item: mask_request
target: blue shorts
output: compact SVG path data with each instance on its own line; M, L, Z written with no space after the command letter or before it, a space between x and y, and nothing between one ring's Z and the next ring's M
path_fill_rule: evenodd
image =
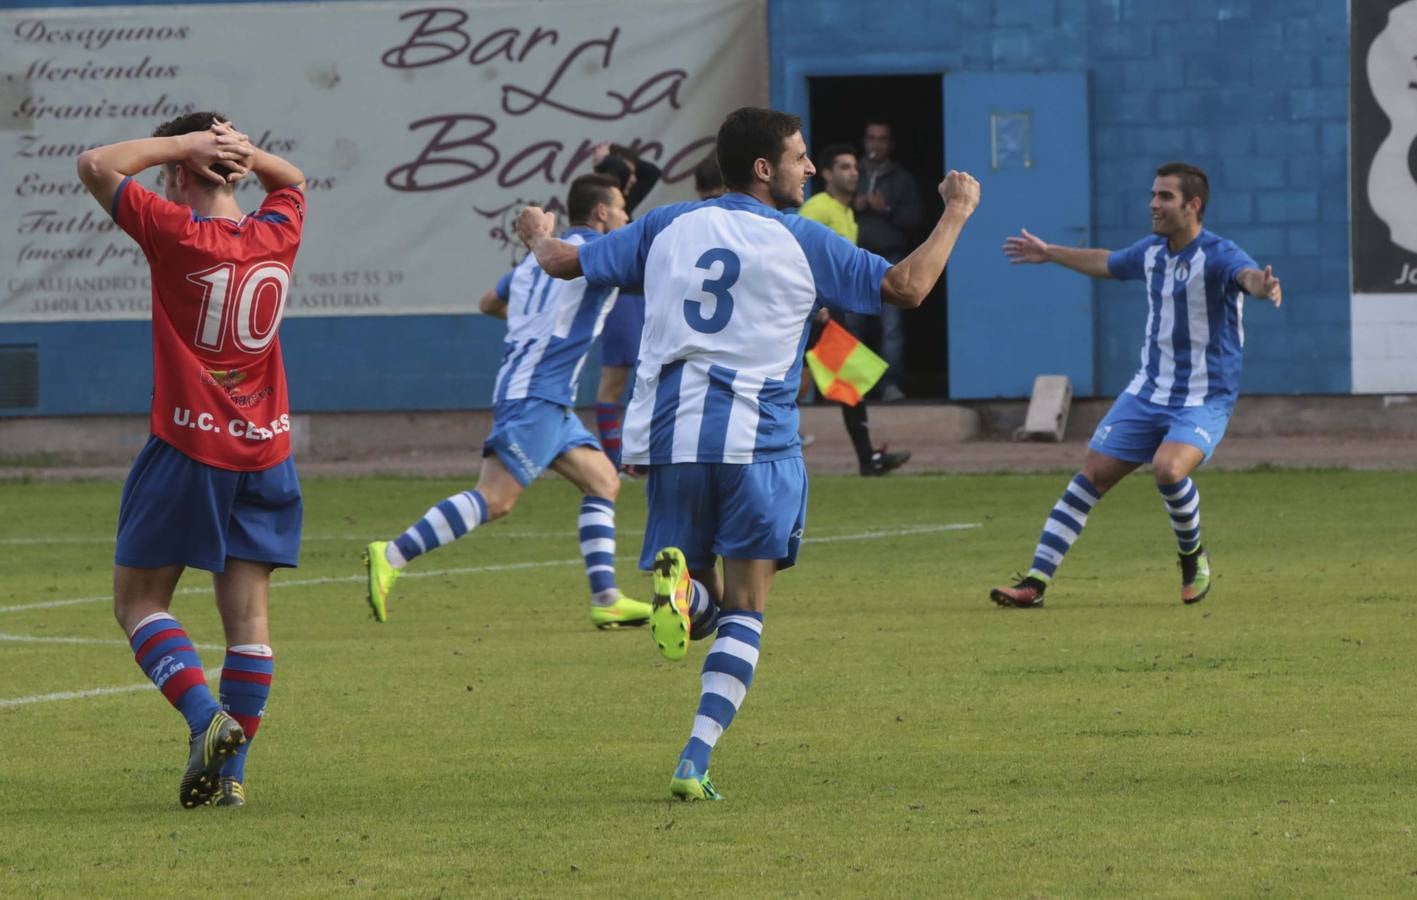
M1228 402L1189 407L1172 407L1156 404L1129 393L1123 393L1117 399L1097 428L1089 444L1089 448L1111 457L1134 463L1149 463L1162 442L1177 442L1192 445L1203 451L1208 461L1223 437L1234 405Z
M482 455L486 457L495 453L522 487L527 487L559 456L579 446L588 446L601 449L597 439L588 432L573 410L553 402L534 398L506 401L495 405L493 429L484 441Z
M126 567L153 568L180 565L221 573L228 558L268 563L281 568L298 566L303 510L301 492L293 458L262 471L240 472L213 467L193 459L152 435L133 463L121 494L115 562Z
M637 361L645 314L645 298L639 294L628 294L622 291L605 320L602 333L601 364L609 366L633 367Z
M808 481L802 457L748 464L685 463L650 466L647 481L648 515L640 568L650 570L656 553L666 545L681 548L691 570L712 568L717 558L777 560L779 570L795 564L806 520Z

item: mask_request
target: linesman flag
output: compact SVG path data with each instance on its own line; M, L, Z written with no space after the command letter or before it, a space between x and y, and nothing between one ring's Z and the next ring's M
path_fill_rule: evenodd
M816 345L806 353L806 358L816 385L821 394L829 399L851 406L859 404L862 398L880 379L889 365L835 321L828 320Z

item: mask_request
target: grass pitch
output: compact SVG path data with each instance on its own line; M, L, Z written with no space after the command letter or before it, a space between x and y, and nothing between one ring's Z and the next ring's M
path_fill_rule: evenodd
M1126 481L1100 504L1041 611L996 610L986 592L1028 562L1042 520L1068 475L815 479L802 564L779 578L767 613L762 662L744 708L714 755L712 773L727 802L689 805L668 800L668 780L695 710L702 645L682 665L662 662L645 633L591 629L575 536L576 496L563 482L538 483L511 517L416 562L395 590L387 626L368 618L358 554L367 540L391 536L464 483L432 480L308 480L304 565L276 575L272 606L277 664L274 691L248 766L248 807L182 811L174 795L187 750L182 720L142 679L107 607L117 483L0 484L0 546L8 563L0 594L0 896L877 896L1042 897L1411 895L1417 888L1414 695L1413 474L1326 472L1202 473L1202 523L1217 579L1209 599L1182 607L1167 516L1145 473ZM216 667L222 638L204 573L191 572L173 609ZM641 488L628 482L620 503L622 587L633 595L649 591L633 564L645 513Z

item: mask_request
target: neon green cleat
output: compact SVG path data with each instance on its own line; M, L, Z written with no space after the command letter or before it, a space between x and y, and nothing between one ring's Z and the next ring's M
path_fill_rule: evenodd
M233 718L224 712L217 711L205 729L191 737L188 763L180 784L179 799L182 806L189 809L207 805L219 788L219 773L223 764L236 753L238 747L246 741L243 729Z
M636 627L645 625L651 618L651 604L629 598L622 594L611 605L597 605L593 603L590 608L591 621L598 628L603 630L624 627Z
M1211 586L1211 573L1208 552L1201 547L1192 553L1179 555L1178 564L1182 574L1181 598L1184 604L1194 604L1206 598Z
M377 621L382 623L387 621L387 600L393 585L401 572L388 563L385 553L388 541L374 541L367 545L363 559L368 575L368 589L367 600Z
M681 759L671 781L671 794L678 799L687 801L700 800L723 800L724 798L714 787L707 772L701 775L697 772L693 762L687 759Z
M231 777L222 777L217 793L211 800L211 806L222 807L226 806L237 807L244 806L246 802L244 787L242 783Z
M663 656L670 661L680 661L686 654L690 638L691 625L689 600L690 578L686 561L682 551L674 547L666 547L656 554L652 570L653 594L650 621L652 635Z

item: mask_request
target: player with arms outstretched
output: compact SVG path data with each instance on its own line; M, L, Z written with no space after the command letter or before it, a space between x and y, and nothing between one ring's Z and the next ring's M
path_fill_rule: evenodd
M580 370L617 297L614 287L588 285L584 278L567 283L548 277L531 253L480 300L480 311L509 321L503 362L494 386L494 427L484 444L482 466L477 486L439 502L395 540L370 542L364 559L368 572L368 601L378 622L387 621L389 593L403 568L415 558L472 532L476 527L509 514L524 490L548 467L569 480L583 493L577 529L591 593L590 619L600 629L646 623L650 605L621 595L614 572L615 506L620 484L615 466L579 420L573 408ZM571 246L587 246L627 222L623 193L613 177L591 174L573 180L566 203L572 226L563 237Z
M810 319L819 307L877 315L883 303L917 307L940 276L962 227L978 202L978 183L966 173L951 172L939 188L947 208L927 241L896 265L854 246L819 223L781 212L803 203L803 186L813 173L796 115L748 107L729 115L717 134L716 155L728 192L717 199L658 207L625 229L580 247L551 237L555 217L533 207L522 212L516 230L554 278L585 277L591 285L645 286L646 322L624 434L624 462L648 468L648 522L640 564L653 572L655 596L651 627L662 653L671 660L683 658L689 640L717 635L704 660L700 698L692 732L671 777L671 794L684 799L718 799L708 775L709 753L743 701L758 662L765 604L777 570L794 564L806 519L807 480L799 443L796 398Z
M115 558L114 612L143 670L186 719L190 734L189 756L178 794L183 807L245 804L245 758L265 710L274 668L267 609L272 568L297 566L303 510L300 488L291 454L289 406L278 334L305 218L304 175L291 163L257 148L217 113L199 111L165 123L150 137L98 147L80 155L77 174L92 196L142 248L151 270L154 373L150 439L138 455L122 491ZM187 566L210 571L227 644L219 700L212 696L191 638L169 611L176 583ZM243 215L233 185L249 171L268 192L256 212ZM164 197L145 189L133 176L160 165Z
M1015 584L992 589L991 598L1003 608L1042 607L1045 592L1063 558L1082 531L1095 504L1116 484L1146 461L1150 463L1179 547L1180 599L1188 605L1204 599L1211 587L1210 560L1201 543L1199 493L1189 475L1211 456L1224 434L1238 393L1243 346L1243 293L1281 304L1282 289L1270 266L1261 269L1238 245L1202 227L1209 191L1207 175L1195 166L1177 162L1158 167L1151 191L1152 234L1120 252L1050 245L1026 231L1006 239L1003 252L1017 264L1056 263L1093 277L1141 280L1146 284L1148 314L1139 370L1096 429L1081 471L1073 478L1045 522L1030 569Z

